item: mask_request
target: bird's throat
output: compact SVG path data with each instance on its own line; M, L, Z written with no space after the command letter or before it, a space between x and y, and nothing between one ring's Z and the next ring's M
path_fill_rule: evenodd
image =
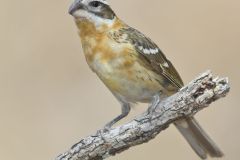
M108 32L120 29L121 28L126 25L125 24L125 23L121 21L121 20L116 17L113 21L114 21L114 23L104 22L100 24L102 25L96 25L96 23L93 23L91 20L87 19L75 20L77 26L79 30L79 34L81 38L81 39L85 37L93 36L95 37L100 36L107 33Z
M81 39L84 39L85 37L94 36L94 37L104 33L104 32L106 29L103 25L101 28L97 27L92 23L88 20L80 20L82 21L77 20L76 23L77 26L79 30L79 35Z

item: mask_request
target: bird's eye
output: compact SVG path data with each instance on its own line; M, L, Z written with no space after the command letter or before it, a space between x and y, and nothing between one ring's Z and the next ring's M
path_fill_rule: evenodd
M96 8L100 6L102 4L98 1L94 1L90 3L90 7L91 6Z

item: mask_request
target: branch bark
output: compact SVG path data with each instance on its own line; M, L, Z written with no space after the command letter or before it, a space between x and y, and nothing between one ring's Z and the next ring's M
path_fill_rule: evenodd
M193 116L199 111L209 106L213 102L221 98L226 96L230 89L228 78L214 78L209 70L201 75L184 87L176 94L160 102L155 103L150 105L151 112L147 111L140 115L130 122L121 126L113 128L108 131L99 130L96 134L87 137L83 139L79 142L74 145L66 152L58 156L55 160L101 160L105 159L110 156L113 156L126 150L131 147L145 143L155 138L161 131L165 129L173 122L179 119L189 116Z

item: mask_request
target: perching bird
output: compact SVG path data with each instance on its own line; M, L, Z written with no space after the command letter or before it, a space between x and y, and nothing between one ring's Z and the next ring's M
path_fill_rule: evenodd
M109 128L118 121L127 116L130 111L132 105L139 102L150 103L155 95L158 93L161 99L168 97L177 92L183 85L182 79L170 61L165 56L155 43L139 31L129 26L119 19L106 1L107 0L75 0L68 12L73 16L78 27L83 49L87 62L90 67L110 90L120 103L122 108L122 113L104 127ZM222 157L223 153L204 131L193 117L189 117L182 120L176 121L175 125L185 138L194 150L202 159L206 159L208 155L215 157Z

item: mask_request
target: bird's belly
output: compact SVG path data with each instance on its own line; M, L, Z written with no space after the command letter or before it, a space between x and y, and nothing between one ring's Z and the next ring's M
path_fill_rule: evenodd
M135 52L131 45L127 44L116 44L116 42L109 41L105 42L105 41L97 43L95 47L94 46L95 43L89 43L90 40L83 42L83 47L85 54L87 62L91 68L111 91L115 96L123 101L135 103L138 102L147 102L151 101L154 95L159 92L166 94L164 87L160 84L164 84L164 80L161 79L161 76L157 75L143 66L138 62L138 56Z
M153 83L145 82L140 79L134 79L136 80L129 79L125 78L127 79L120 78L122 79L115 80L111 80L110 85L108 85L109 89L119 98L124 101L135 103L140 102L150 102L155 94L161 91L161 88L159 84L157 85Z
M165 90L159 82L159 76L157 77L158 79L156 79L156 75L142 66L136 62L129 67L122 67L116 66L116 63L104 63L100 62L102 63L95 63L95 67L97 67L96 71L95 71L100 78L116 97L121 99L121 100L134 103L139 102L150 102L155 94L159 92L164 93Z

